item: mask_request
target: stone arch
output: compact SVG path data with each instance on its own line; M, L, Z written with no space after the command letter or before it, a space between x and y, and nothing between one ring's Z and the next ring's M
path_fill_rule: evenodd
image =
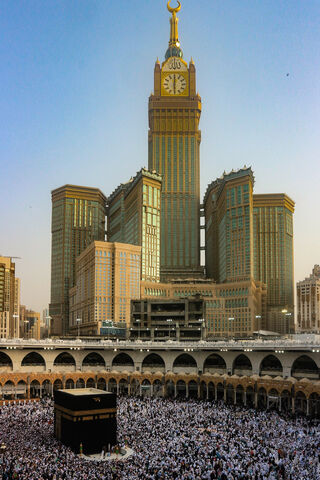
M226 363L224 359L221 355L215 353L211 353L206 359L204 362L203 371L203 372L224 374L226 373Z
M291 395L289 391L285 389L285 390L282 391L280 396L281 404L281 410L288 412L291 410Z
M177 396L180 397L186 397L186 382L183 380L181 379L177 381L176 386Z
M236 388L236 403L239 404L243 404L244 402L244 387L240 384L238 384Z
M224 387L223 383L219 382L216 387L216 390L217 400L223 400L224 398Z
M175 394L175 388L173 380L170 379L166 381L165 385L166 397L171 398L173 398Z
M89 352L91 353L87 354L83 360L82 365L84 367L104 367L106 366L105 361L101 354L100 354L97 352Z
M281 376L282 378L283 374L283 367L281 362L279 358L272 354L265 356L262 360L260 364L260 371L259 369L260 376L264 375L268 375L272 377Z
M104 378L100 377L101 378L98 378L97 384L97 388L101 390L106 390L107 386L106 388L106 380Z
M63 385L61 379L56 379L53 384L53 388L54 392L55 390L59 390L63 388Z
M311 416L315 417L319 417L320 415L320 396L318 393L314 392L310 394L309 399L309 412Z
M18 398L25 398L27 395L27 385L26 381L22 380L21 380L17 383L16 388L16 394Z
M153 396L158 397L162 396L162 384L161 380L157 379L156 378L153 382Z
M252 375L252 364L250 360L247 355L241 354L234 359L233 366L233 374L235 374L239 376L248 376Z
M298 413L302 413L306 414L307 412L307 399L305 393L301 391L298 391L295 396L295 412Z
M86 384L86 388L94 388L96 387L95 380L91 377L87 379Z
M73 389L75 388L75 384L73 379L69 378L68 378L65 383L65 388L68 389Z
M267 400L268 404L268 408L274 409L272 408L278 409L279 405L279 399L280 397L279 392L276 388L272 387L268 392L268 398Z
M254 405L254 401L255 395L254 388L250 385L249 385L246 390L246 405L249 407L253 407Z
M113 393L117 393L117 382L115 378L113 377L111 377L108 382L108 391Z
M52 393L53 386L51 381L48 379L44 379L42 383L42 394L46 396L50 396Z
M208 390L208 399L210 400L214 400L215 398L215 385L214 383L210 381L207 386Z
M112 361L112 368L113 368L120 371L124 369L124 368L129 371L133 371L134 369L134 362L131 356L124 352L121 352L116 355L115 356Z
M165 363L162 357L159 355L155 353L149 353L144 359L142 363L142 372L146 371L150 371L153 373L160 371L160 372L164 372L165 370Z
M291 376L298 379L307 378L311 380L319 380L319 369L316 363L312 358L307 355L301 355L293 363L291 372Z
M198 383L194 380L190 380L188 383L188 397L190 398L197 399L198 397Z
M185 353L178 355L175 359L173 363L173 372L176 373L182 373L180 372L189 373L194 373L197 369L197 365L196 361L192 355Z
M10 399L14 397L15 393L15 387L16 389L14 382L10 380L7 380L4 384L2 388L2 394L4 399Z
M37 352L30 352L22 359L21 366L43 367L46 368L46 363L42 355L41 355Z
M141 385L141 392L142 396L150 396L151 394L151 384L150 380L145 378L142 382Z
M229 404L233 404L234 402L234 392L235 390L233 384L229 383L226 388L226 403Z
M264 408L264 410L267 406L267 393L265 388L264 387L260 387L258 390L258 407L260 408Z
M140 383L138 379L134 378L133 378L130 384L130 394L134 396L140 394Z
M9 369L10 370L12 371L13 369L13 363L9 355L2 351L0 351L0 372L4 370L4 371Z
M41 387L40 386L40 382L36 379L35 379L31 381L30 386L30 397L32 398L36 398L40 397L40 391Z
M85 388L85 382L83 378L78 378L76 382L76 384L75 388Z
M129 385L128 380L125 378L121 378L119 382L119 393L122 395L128 395L128 391Z
M63 352L58 355L57 356L54 361L54 366L61 366L65 367L76 366L76 362L73 356L68 352Z

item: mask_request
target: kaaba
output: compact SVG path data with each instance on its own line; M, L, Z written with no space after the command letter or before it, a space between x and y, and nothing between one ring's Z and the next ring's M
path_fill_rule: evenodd
M92 454L101 452L104 447L116 445L117 422L116 395L105 391L92 388L82 388L80 389L72 389L58 390L54 392L54 427L55 437L64 444L69 447L76 453Z

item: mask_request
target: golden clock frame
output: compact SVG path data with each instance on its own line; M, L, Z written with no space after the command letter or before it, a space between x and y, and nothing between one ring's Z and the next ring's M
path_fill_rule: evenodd
M189 95L189 72L187 71L176 70L174 71L166 71L161 73L161 96L170 97L188 97ZM186 87L184 91L182 93L178 94L172 94L168 93L164 87L164 82L167 76L171 75L174 74L178 74L184 77L184 78L186 82Z

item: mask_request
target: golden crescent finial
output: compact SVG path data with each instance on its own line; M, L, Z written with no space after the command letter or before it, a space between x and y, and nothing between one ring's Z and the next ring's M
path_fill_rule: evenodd
M172 8L170 5L171 0L169 0L167 4L167 8L169 12L173 14L179 12L181 8L181 4L179 0L177 0L178 2L178 6L176 8Z

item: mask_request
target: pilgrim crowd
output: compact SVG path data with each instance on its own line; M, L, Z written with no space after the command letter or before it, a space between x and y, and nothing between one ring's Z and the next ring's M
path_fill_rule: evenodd
M0 478L24 480L92 480L96 479L117 480L263 480L271 479L320 480L320 426L318 422L301 417L288 418L271 411L259 411L194 400L173 400L158 398L118 398L118 442L121 447L133 449L133 454L125 460L121 455L112 461L99 460L93 461L76 454L55 440L53 432L53 402L48 399L38 403L14 404L0 407L0 443L6 444L6 451L0 458Z

